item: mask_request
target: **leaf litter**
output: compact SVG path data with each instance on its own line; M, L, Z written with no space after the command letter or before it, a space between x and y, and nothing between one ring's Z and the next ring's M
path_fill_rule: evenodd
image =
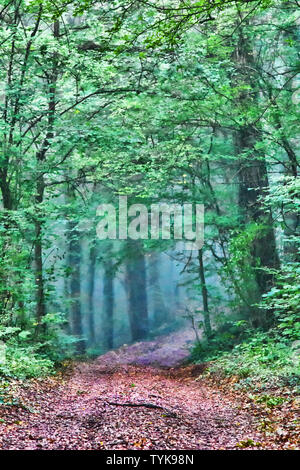
M165 343L161 340L156 350L154 342L147 342L123 347L114 352L110 352L92 361L74 364L67 371L52 378L32 380L28 382L15 382L12 386L15 402L9 406L0 405L0 449L37 450L155 450L176 450L259 449L294 449L298 444L285 427L285 421L295 423L293 411L290 407L282 417L279 410L266 410L265 404L249 399L246 394L234 393L232 384L214 383L205 377L197 379L206 366L180 366L184 355L182 346L177 359L172 348L168 359L166 338ZM159 361L159 349L163 352ZM285 402L282 407L288 407Z

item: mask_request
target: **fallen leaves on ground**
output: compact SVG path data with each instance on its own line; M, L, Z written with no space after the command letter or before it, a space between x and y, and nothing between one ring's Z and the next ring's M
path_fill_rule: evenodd
M0 404L0 449L61 450L122 450L127 449L148 450L255 449L297 449L297 426L296 419L297 407L295 399L257 399L243 391L235 391L234 380L201 376L207 365L166 368L168 343L164 338L159 345L160 354L154 349L154 344L147 342L121 348L116 352L111 352L93 361L76 364L65 372L53 378L11 383L6 403ZM174 366L179 360L171 347ZM182 344L180 358L185 348ZM268 404L280 404L270 408ZM145 365L150 363L153 355L153 365Z

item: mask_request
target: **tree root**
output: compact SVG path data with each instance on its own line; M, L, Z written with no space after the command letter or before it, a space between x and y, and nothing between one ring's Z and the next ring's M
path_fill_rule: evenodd
M162 406L151 403L127 403L109 402L107 400L106 404L107 403L114 406L133 407L142 407L154 409L160 409L166 412L165 416L177 418L177 417L176 413L173 412L168 410Z

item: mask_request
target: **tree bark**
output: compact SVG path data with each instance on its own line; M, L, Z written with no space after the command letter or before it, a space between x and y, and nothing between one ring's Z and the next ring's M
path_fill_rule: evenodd
M148 336L149 327L147 297L146 274L146 268L144 255L139 243L128 241L128 259L126 265L126 281L128 300L128 309L131 332L132 337L132 341L138 341L144 339Z
M89 264L88 283L88 316L89 338L89 342L92 346L95 342L95 321L94 317L95 313L94 308L94 296L95 282L96 260L96 248L94 242L90 249L89 258L90 266Z
M71 329L72 335L76 337L77 339L76 349L78 354L83 354L85 351L85 342L83 338L83 333L81 311L81 282L80 275L81 253L80 235L78 229L77 222L71 221L68 225L68 236L69 240L68 253L68 265L71 269L70 280L70 296L71 300L70 311Z
M43 220L43 215L40 208L44 198L45 186L45 182L43 164L46 158L47 152L51 146L51 142L54 136L54 127L56 108L56 87L58 75L57 68L57 53L54 51L52 69L49 81L48 121L46 134L39 150L36 155L37 171L36 196L35 200L36 204L35 234L34 257L35 273L36 295L36 310L37 332L41 331L42 324L42 320L46 313L43 268L43 261L42 234L44 221ZM56 21L53 26L53 32L54 38L59 38L59 21ZM31 44L29 41L27 48L29 54ZM36 28L38 28L38 23Z
M244 127L238 131L235 141L237 152L241 155L246 151L250 156L245 159L241 158L239 170L239 206L241 210L242 220L243 224L254 222L260 223L264 225L260 235L256 237L252 244L251 251L254 268L256 265L256 260L259 260L260 266L268 268L278 268L279 264L273 227L272 216L270 212L266 210L263 204L263 198L269 185L266 163L264 156L259 157L256 155L255 144L259 138L258 132L254 129L250 127ZM273 276L260 269L255 269L255 274L260 296L269 290L273 283Z
M203 259L203 249L202 249L198 251L199 273L201 284L201 288L203 304L204 330L205 334L208 339L211 337L212 333L209 308L208 303L208 293L206 283L204 266Z
M241 221L244 226L252 222L262 224L263 228L252 243L250 249L254 271L254 275L258 290L257 302L262 295L270 289L273 283L273 275L261 269L257 269L257 260L261 268L278 268L279 263L272 221L272 214L264 206L263 199L269 186L267 167L265 156L255 148L261 136L259 126L250 122L242 125L236 131L234 138L235 149L239 160L238 167L239 189L238 199L241 215ZM259 98L255 89L255 79L249 71L249 67L255 70L255 62L250 40L244 36L241 30L234 55L238 72L237 85L250 85L250 92L244 89L239 93L237 105L246 107L256 99L257 103ZM257 318L257 326L263 326L265 319L260 314Z
M157 253L152 253L149 259L149 283L151 290L152 299L153 307L153 317L154 327L158 327L167 322L168 321L169 313L164 302L164 299L160 284L159 275L159 257Z
M105 337L106 347L109 350L113 348L114 336L114 326L113 322L114 306L114 297L113 270L113 266L110 249L108 256L104 264L104 280L103 289L104 311L104 333Z
M39 205L43 202L44 192L44 179L42 176L37 183L37 193L36 198L37 210L35 220L35 232L34 255L35 280L36 296L36 319L37 327L36 329L37 333L40 333L42 329L42 320L46 314L45 297L44 281L43 270L43 253L42 238L43 216L39 209Z

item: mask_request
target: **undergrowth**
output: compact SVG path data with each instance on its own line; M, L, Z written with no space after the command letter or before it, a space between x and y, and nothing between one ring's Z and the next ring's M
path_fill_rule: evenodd
M259 385L261 389L286 386L291 387L299 387L300 383L300 371L299 358L300 346L299 341L292 341L279 335L276 329L265 332L258 332L252 335L230 348L230 343L224 346L221 340L218 344L218 336L215 337L213 342L209 347L205 348L206 344L200 343L196 344L193 349L191 355L193 362L209 362L210 365L207 373L222 376L235 376L238 380L238 386L251 388Z
M55 319L39 337L39 341L36 341L34 330L29 328L27 330L16 327L10 327L0 326L0 380L4 378L11 379L23 379L41 377L53 374L63 360L73 357L77 339L64 333L60 327L60 323ZM48 319L50 314L44 319L49 323Z

